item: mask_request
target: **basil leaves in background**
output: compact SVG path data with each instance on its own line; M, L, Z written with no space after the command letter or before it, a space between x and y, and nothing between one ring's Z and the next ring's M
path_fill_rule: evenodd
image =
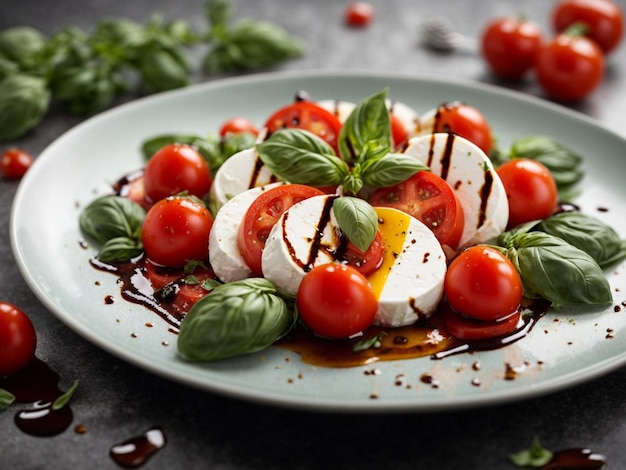
M255 352L265 349L290 331L296 321L296 314L277 293L275 287L269 280L262 278L250 278L216 287L210 294L205 296L193 305L181 323L177 343L179 353L183 359L191 361L213 361Z
M513 262L521 276L524 286L524 295L530 298L543 298L556 305L567 304L605 304L611 302L612 298L610 286L602 270L610 265L626 259L626 242L620 239L613 229L597 219L581 213L569 212L555 215L540 222L532 222L502 234L497 240L502 252Z
M197 33L183 20L166 21L157 14L144 25L125 19L109 19L100 21L90 35L73 26L67 26L48 38L34 28L24 26L14 27L0 32L0 141L15 139L38 125L48 110L51 98L62 102L69 112L79 114L96 112L112 104L115 99L129 88L131 74L136 74L145 93L153 93L186 86L190 83L190 76L193 68L187 52L192 46L205 44L210 47L203 62L205 73L218 73L265 67L302 55L304 51L302 44L283 29L270 23L248 20L232 25L232 10L229 0L207 0L205 14L209 24L207 31Z
M84 235L102 245L97 258L104 262L117 262L126 261L142 253L143 249L141 238L141 230L143 221L145 217L145 210L138 204L122 196L103 196L94 200L84 209L79 218L79 226Z

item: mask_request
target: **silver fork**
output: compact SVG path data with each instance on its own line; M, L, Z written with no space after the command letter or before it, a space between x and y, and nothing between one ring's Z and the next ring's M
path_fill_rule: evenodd
M478 43L474 38L464 35L455 31L451 22L443 17L436 17L422 23L420 27L421 39L424 46L439 52L450 52L462 50L469 52L476 52L478 49Z

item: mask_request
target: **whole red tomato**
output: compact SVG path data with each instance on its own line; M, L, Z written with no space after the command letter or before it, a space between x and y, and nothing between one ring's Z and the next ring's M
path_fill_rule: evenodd
M582 22L588 26L587 36L595 41L606 54L613 51L620 42L624 31L624 13L618 4L611 0L564 0L557 4L553 12L552 22L556 31L561 33L574 24Z
M0 160L0 170L5 177L11 179L18 179L22 177L30 167L34 161L33 157L27 152L18 148L12 147L4 151Z
M347 25L354 27L363 27L370 24L374 17L374 9L372 5L366 2L359 1L357 2L353 2L347 5L344 14L344 20Z
M493 146L493 138L490 126L485 116L475 107L459 102L455 101L440 105L437 109L433 131L437 132L454 133L470 141L480 147L488 156Z
M542 33L540 27L534 23L523 19L511 18L506 17L494 20L486 26L481 39L481 51L492 72L501 78L514 80L519 79L533 67L542 42Z
M0 377L2 377L16 373L27 365L34 356L37 342L35 330L32 323L27 315L20 309L11 303L0 301Z
M605 70L605 62L603 52L594 41L586 37L568 33L561 33L555 39L542 47L537 57L536 74L539 84L550 97L558 101L574 101L579 100L587 96L596 89L603 79Z
M509 210L508 229L523 223L548 217L552 214L558 201L558 193L555 181L549 170L540 162L528 159L514 159L505 163L496 169L506 191L509 204Z

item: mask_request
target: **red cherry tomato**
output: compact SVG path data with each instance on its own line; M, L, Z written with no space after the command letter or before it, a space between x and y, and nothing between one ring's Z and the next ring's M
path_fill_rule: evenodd
M465 138L472 142L483 150L488 156L493 146L493 139L490 125L482 113L472 106L457 102L442 104L437 110L434 127L434 132L440 132L453 133Z
M199 152L189 145L177 144L171 144L165 146L156 152L147 163L144 173L144 185L146 197L152 202L186 191L191 195L201 198L209 192L212 182L209 168L206 162Z
M0 169L5 178L12 179L21 179L34 161L33 157L27 152L18 148L9 148L3 152L0 162Z
M273 115L269 117L265 124L269 135L277 130L285 128L297 128L309 131L326 141L337 152L338 150L337 141L342 125L338 117L314 102L303 100L286 106L276 111Z
M296 184L288 184L275 187L261 194L249 207L239 228L238 235L238 243L244 260L255 276L262 276L261 257L269 232L280 217L285 211L295 204L310 197L325 194L314 187Z
M378 303L371 286L365 277L352 267L336 263L317 266L304 276L297 294L297 306L300 317L313 332L321 336L338 339L346 338L358 333L371 325L373 321L378 308Z
M198 267L194 269L192 274L197 283L190 283L185 281L188 276L180 268L174 269L155 264L148 259L145 264L146 272L146 276L150 281L152 287L155 292L159 291L169 284L176 283L177 287L172 295L172 299L168 297L166 301L170 302L177 311L182 313L188 311L191 306L201 298L210 292L204 288L201 283L209 279L216 279L216 276L210 267Z
M536 77L543 90L552 98L559 101L573 101L582 99L594 91L601 82L604 76L605 64L603 53L597 44L588 38L563 33L559 35L551 42L542 47L537 57L536 68Z
M344 15L344 22L348 25L354 27L363 27L369 25L373 20L375 12L373 6L366 2L354 2L347 5Z
M522 19L508 18L499 18L488 24L483 33L481 40L481 51L487 63L494 74L505 79L519 79L534 66L535 60L541 46L542 38L541 30L537 24Z
M428 171L420 171L405 181L393 187L381 188L374 191L369 199L370 205L396 208L416 218L426 224L432 231L442 245L447 245L454 249L458 246L464 227L464 219L462 207L458 201L454 192L445 180L435 174Z
M485 340L491 338L503 336L513 333L519 328L521 320L521 314L519 310L501 319L493 321L481 321L468 318L456 312L449 308L446 308L443 313L446 330L454 337L467 341Z
M597 43L604 52L608 53L615 49L622 39L624 28L624 12L617 3L610 0L564 0L557 4L553 12L552 22L555 29L559 33L564 31L573 24L580 22L585 23L590 30L585 34Z
M507 316L516 311L520 307L523 291L522 281L514 265L502 254L497 250L488 246L476 245L461 252L449 265L444 282L444 293L452 309L465 316L476 320L489 321L495 321Z
M545 218L552 214L558 201L558 192L556 183L550 171L542 164L534 160L524 159L514 159L505 163L496 169L506 191L509 204L509 213L508 228L512 228L522 223Z
M259 132L255 125L249 120L245 118L241 117L235 117L225 122L220 128L219 133L221 137L225 137L229 135L246 132L251 134L257 136Z
M189 197L169 197L156 203L147 213L142 228L142 239L146 256L155 263L169 267L183 267L188 261L193 260L208 262L208 253L209 235L213 222L212 215L201 202Z
M31 361L35 354L37 340L35 330L32 323L27 315L20 309L11 303L0 301L0 377L11 375L21 370Z
M384 247L381 233L377 230L375 237L367 251L363 252L350 242L349 241L346 251L339 261L353 267L363 275L367 276L372 273L381 266L384 253Z
M401 120L396 116L394 114L390 114L391 127L392 143L392 147L397 150L403 148L407 142L409 138L409 134Z

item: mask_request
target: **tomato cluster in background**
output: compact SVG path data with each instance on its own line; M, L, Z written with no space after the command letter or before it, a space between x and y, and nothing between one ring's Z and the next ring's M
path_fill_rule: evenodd
M533 70L537 82L549 97L558 101L576 101L584 98L596 89L604 77L607 57L621 43L624 27L624 11L612 0L563 0L554 7L550 21L556 35L548 39L537 24L523 17L515 18L508 17L495 19L485 26L481 39L481 52L491 71L498 77L508 80L519 80Z

